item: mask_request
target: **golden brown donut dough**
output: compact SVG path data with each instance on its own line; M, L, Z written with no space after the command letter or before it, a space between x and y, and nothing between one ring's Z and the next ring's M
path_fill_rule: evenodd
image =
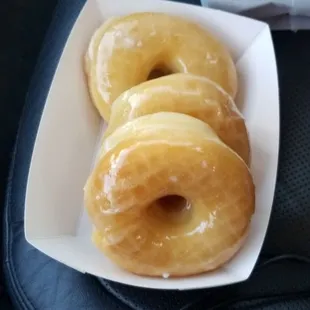
M85 205L96 230L93 239L97 246L116 263L123 268L137 274L155 276L167 275L174 276L185 276L199 273L217 268L233 257L243 244L254 209L254 187L251 174L243 160L220 140L209 126L198 119L180 113L162 112L140 117L120 127L104 141L98 163L89 178L85 187ZM168 198L176 194L178 199L171 197L176 201L185 201L184 209L175 212L162 202L162 197Z
M91 97L102 117L107 121L109 120L111 104L121 93L138 84L147 80L151 72L155 69L161 69L170 73L182 72L205 76L217 83L234 98L237 91L237 78L235 66L225 46L206 30L195 24L182 18L161 13L138 13L108 20L95 33L91 41L86 58L86 69Z
M145 115L160 112L174 112L183 113L197 118L207 123L216 133L220 139L240 155L248 165L250 158L250 148L247 130L244 120L241 114L238 110L232 98L217 84L207 78L190 74L178 73L145 82L138 85L125 92L115 100L112 107L109 125L105 133L105 137L111 133L118 127L135 118Z

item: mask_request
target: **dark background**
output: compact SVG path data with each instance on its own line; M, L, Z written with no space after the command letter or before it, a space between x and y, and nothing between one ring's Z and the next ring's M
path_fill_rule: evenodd
M2 213L5 197L5 190L11 156L19 121L30 81L45 33L50 22L57 0L1 0L0 5L0 116L0 216L2 220ZM0 283L1 290L0 297L0 309L4 310L10 307L3 286L4 280L3 280L1 252L0 253L1 270ZM0 246L2 238L2 229L0 229Z

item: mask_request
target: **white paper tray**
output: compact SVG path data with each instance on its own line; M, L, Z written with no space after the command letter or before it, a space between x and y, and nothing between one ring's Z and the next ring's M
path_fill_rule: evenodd
M53 80L43 113L36 140L28 180L25 207L25 234L28 242L47 255L77 270L122 283L136 286L160 289L191 289L211 287L230 284L247 279L253 269L262 245L267 228L273 201L278 159L279 135L279 105L276 63L270 31L266 24L220 11L172 2L156 0L115 1L103 0L89 0L85 5L68 39ZM83 207L83 188L92 164L101 126L100 120L89 99L83 71L82 61L91 36L96 28L106 19L113 15L122 15L138 11L158 11L179 15L194 21L214 32L229 48L237 65L240 87L237 103L246 118L252 150L252 170L256 186L256 210L246 244L234 259L217 271L197 276L179 279L165 279L136 276L121 270L99 252L90 242L91 225Z

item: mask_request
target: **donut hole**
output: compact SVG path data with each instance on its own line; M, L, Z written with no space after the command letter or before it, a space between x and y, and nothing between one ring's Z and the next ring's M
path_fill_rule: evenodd
M189 206L187 201L184 197L177 195L169 195L159 198L157 201L158 207L162 209L162 211L163 211L167 213L179 213L186 210Z
M181 196L177 195L168 195L158 199L151 204L148 209L148 213L152 221L157 221L160 223L181 224L187 221L190 215L191 209L191 205L188 200Z
M162 65L161 65L154 68L151 71L148 76L147 80L151 80L154 79L168 75L172 74L173 72L168 68Z

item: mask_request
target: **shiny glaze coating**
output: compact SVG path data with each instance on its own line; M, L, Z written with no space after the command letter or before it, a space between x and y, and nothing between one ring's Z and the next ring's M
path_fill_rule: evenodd
M207 123L216 133L220 139L240 155L248 165L250 158L250 148L247 130L244 120L241 114L238 110L232 98L217 84L207 78L190 74L178 73L159 78L142 83L132 88L124 93L115 100L112 107L109 125L105 133L105 137L112 133L116 128L131 120L141 116L159 112L174 112L183 113L197 118Z
M123 268L137 274L155 276L183 276L195 274L214 269L231 259L240 248L245 238L254 209L255 198L253 181L247 166L239 156L222 142L208 125L197 119L180 113L162 112L137 118L120 127L105 140L100 151L98 161L85 186L85 205L90 217L96 228L93 238L96 245L117 264ZM186 205L182 210L175 213L159 206L161 197L177 195L186 199Z
M230 55L222 43L217 40L212 34L199 26L182 18L161 13L150 13L146 12L113 18L104 23L95 33L89 45L85 65L91 97L101 116L108 122L110 115L110 109L113 102L121 93L136 85L147 80L151 72L156 69L169 73L191 73L207 77L218 84L234 98L237 91L237 76L235 67Z

